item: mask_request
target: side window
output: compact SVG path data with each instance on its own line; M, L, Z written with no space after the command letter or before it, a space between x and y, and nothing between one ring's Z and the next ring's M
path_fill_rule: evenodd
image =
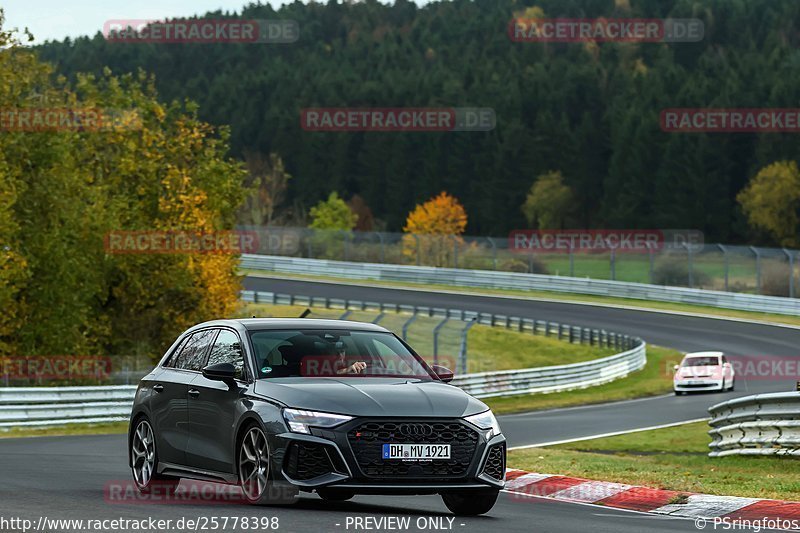
M180 342L177 347L173 350L171 354L163 366L166 367L174 367L181 353L187 342L191 336L185 336Z
M240 340L236 333L228 330L221 330L211 351L207 364L210 365L221 363L231 363L236 369L235 379L244 379L244 356Z
M203 330L192 335L190 339L186 342L176 361L172 366L179 369L198 371L201 369L210 345L213 340L217 330Z

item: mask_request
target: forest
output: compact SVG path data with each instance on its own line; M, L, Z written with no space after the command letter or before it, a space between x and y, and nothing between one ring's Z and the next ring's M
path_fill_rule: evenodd
M286 171L286 193L270 211L270 223L305 225L309 208L333 192L347 200L357 196L374 218L374 229L400 231L413 207L445 190L459 200L468 214L467 234L501 236L532 225L522 206L537 177L559 173L571 193L554 223L565 228L689 228L704 231L706 242L776 244L776 238L752 227L736 197L760 170L776 162L797 160L797 136L791 133L680 133L663 131L659 121L661 111L670 108L795 108L800 98L799 2L795 0L474 0L435 1L421 6L407 0L293 3L276 10L267 5L248 5L237 13L211 12L204 17L296 20L301 37L292 44L165 44L108 42L101 34L36 46L38 56L70 79L84 72L100 76L107 67L115 76L141 70L153 75L160 100L198 103L198 119L219 126L230 125L230 154L233 158L265 161ZM697 42L514 42L507 32L511 19L533 15L546 17L695 18L704 23L704 38ZM494 109L497 125L489 131L413 132L308 132L301 127L301 110L316 107L474 107Z

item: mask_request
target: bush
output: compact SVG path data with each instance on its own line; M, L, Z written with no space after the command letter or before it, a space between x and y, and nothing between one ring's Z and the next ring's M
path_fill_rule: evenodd
M654 272L653 283L657 285L672 286L690 286L688 264L686 260L672 259L667 259L656 265ZM709 275L695 267L692 272L693 284L694 287L699 287L709 284Z
M498 270L512 272L542 274L546 275L550 272L540 258L535 256L531 257L526 257L524 260L515 258L507 259L498 262Z
M766 263L762 269L761 286L761 294L775 296L787 297L790 295L789 286L790 269L788 264L782 263Z

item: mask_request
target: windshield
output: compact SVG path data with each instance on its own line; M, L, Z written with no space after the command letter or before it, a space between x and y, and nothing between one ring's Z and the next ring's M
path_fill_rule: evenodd
M710 366L716 366L720 365L718 357L697 357L695 358L690 358L683 361L682 366L685 367Z
M319 377L404 377L433 380L433 374L422 360L408 350L404 344L391 333L337 330L263 330L251 332L250 336L256 355L259 378L304 377L312 378Z

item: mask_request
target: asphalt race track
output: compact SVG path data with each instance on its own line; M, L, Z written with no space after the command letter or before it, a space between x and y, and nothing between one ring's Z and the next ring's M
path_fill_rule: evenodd
M396 497L360 496L343 503L325 502L313 495L305 496L293 507L253 507L237 504L214 504L198 499L178 504L119 502L107 497L109 485L130 483L124 435L0 439L0 518L19 517L37 521L43 516L49 519L171 519L206 517L278 517L280 532L390 531L374 521L389 517L411 517L409 531L631 532L696 531L693 521L503 494L489 516L453 520L438 496ZM637 335L651 343L685 350L720 349L737 356L796 356L800 330L766 325L564 303L355 286L253 277L246 279L246 288L263 291L457 308L519 316L600 328ZM501 424L513 447L705 417L707 407L718 401L756 392L793 390L793 380L737 382L737 392L678 397L668 396L604 405L507 416L501 418ZM366 517L373 521L355 528L353 520ZM0 531L21 531L1 527Z

